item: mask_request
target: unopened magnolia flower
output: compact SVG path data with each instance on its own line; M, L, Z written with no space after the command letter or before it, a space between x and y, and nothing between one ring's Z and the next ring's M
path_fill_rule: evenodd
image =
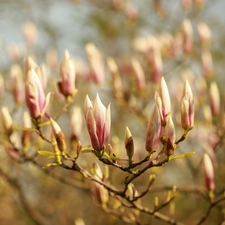
M181 115L181 125L183 129L187 130L193 126L194 124L194 101L193 94L191 90L190 86L187 80L186 80L184 85L182 98L181 101L180 105Z
M213 72L213 61L211 53L208 51L203 51L201 57L202 68L203 74L206 78L211 77L211 76Z
M203 157L203 166L205 178L206 186L209 191L213 191L215 188L214 171L213 165L211 160L208 154L206 152Z
M165 137L163 138L165 138L164 147L164 153L168 156L172 155L174 153L175 145L176 134L175 133L175 128L171 115L169 115L167 119L167 121L164 132Z
M10 73L11 79L10 86L11 84L11 89L14 99L15 103L19 105L19 104L23 103L24 99L24 83L22 75L22 71L19 65L16 64L12 66L11 69Z
M133 158L134 152L134 143L132 135L128 127L126 127L125 132L124 142L126 150L126 153L130 160L131 160L132 156Z
M72 137L75 138L77 141L80 138L83 122L81 108L77 106L75 106L71 109L70 116L70 135L72 139Z
M167 85L165 81L164 77L162 77L161 80L159 88L159 96L156 95L156 103L158 107L160 113L162 125L165 125L167 120L167 116L171 113L171 104L170 97ZM161 106L160 105L160 100L161 99ZM160 97L160 99L159 98L157 98Z
M105 74L104 69L104 65L100 51L97 48L93 43L88 43L85 47L87 58L90 66L91 72L92 77L95 82L100 84L104 82Z
M85 99L84 109L84 113L87 127L89 134L91 140L92 146L95 150L102 150L108 143L110 131L111 121L110 105L106 108L102 103L98 95L99 94L97 94L95 99L93 103L92 103L87 95Z
M4 128L7 134L10 134L12 131L13 121L8 108L4 107L2 107L1 112L2 112L2 116Z
M192 52L193 46L193 30L192 25L190 21L191 20L185 19L183 22L182 26L181 30L182 28L182 41L183 51L188 54Z
M211 31L208 26L204 23L203 22L199 22L197 25L198 33L199 33L200 43L202 47L208 47L206 46L210 45L211 39Z
M216 82L212 81L214 82L211 82L209 91L210 103L211 111L213 116L217 116L220 112L220 96L219 89L216 83Z
M24 64L24 75L26 80L27 78L28 72L32 69L36 70L35 69L39 66L37 64L31 56L28 56L25 61Z
M61 80L62 81L58 82L58 86L59 90L65 97L72 96L76 93L75 82L76 75L74 63L73 62L68 51L66 50L64 54L64 58L60 66L60 72Z
M37 119L43 116L45 112L47 107L50 100L50 93L45 97L44 91L39 78L34 69L32 69L28 72L27 77L27 79L25 84L25 88L26 102L28 108L30 112L30 115L32 119Z
M132 58L131 62L132 64L132 65L135 75L137 86L138 89L140 90L144 89L146 85L144 72L142 67L141 66L141 65L137 59L136 58Z
M52 128L52 131L54 136L57 143L58 149L62 152L66 151L66 147L65 136L57 122L55 121L51 118L50 119L51 124Z
M0 99L4 96L5 90L5 82L2 74L0 74Z
M150 152L154 150L157 150L159 145L160 132L161 128L161 121L159 112L157 106L155 105L149 119L147 127L146 138L146 142L145 147L148 152Z

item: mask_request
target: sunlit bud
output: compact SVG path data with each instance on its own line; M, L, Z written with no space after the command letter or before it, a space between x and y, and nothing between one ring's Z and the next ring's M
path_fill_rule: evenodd
M197 25L198 33L199 33L200 43L202 47L206 47L210 45L211 41L211 31L208 26L204 23L203 22L199 22Z
M87 58L90 66L91 72L92 77L95 82L100 84L104 82L105 74L104 69L104 65L100 51L99 51L93 43L88 43L85 47Z
M28 22L24 24L22 29L23 33L23 34L28 45L35 45L37 43L38 33L36 26L32 23L30 22Z
M219 89L216 83L216 82L212 81L214 82L211 82L209 90L210 105L212 114L213 116L217 116L219 114L220 110L220 96Z
M32 134L31 130L28 129L32 128L32 124L30 116L28 112L26 110L23 115L23 124L24 128L28 128L27 130L23 130L22 135L22 144L24 147L29 145L30 144L31 134Z
M141 66L141 65L137 59L136 58L132 58L132 65L134 70L137 86L139 90L140 90L144 89L146 85L144 72L142 67Z
M213 72L213 62L211 53L207 51L203 51L201 56L201 60L202 66L203 75L208 78L209 77L211 77Z
M80 138L83 122L83 118L81 110L81 108L77 106L75 106L71 109L70 114L70 135L71 137L75 137L78 140Z
M148 45L147 52L147 58L148 58L151 69L151 79L152 81L158 83L161 78L163 67L160 45L159 41L155 38L155 37L152 36L148 37L148 42L147 40Z
M50 93L45 97L44 91L39 78L38 77L36 73L32 68L28 73L27 78L27 82L26 80L25 87L26 103L30 113L32 119L36 119L43 116L49 103L50 99Z
M159 205L159 199L157 195L154 199L154 206L156 209Z
M155 174L151 174L149 177L148 182L148 188L150 188L155 180L156 177Z
M100 167L97 163L94 163L92 168L92 172L96 179L101 180L103 179L103 175L102 171Z
M159 111L156 105L155 105L149 119L147 127L146 138L146 142L145 147L148 152L150 152L154 150L157 150L159 145L160 132L161 128L161 120L160 116Z
M101 205L103 208L106 207L107 203L108 203L109 197L108 190L105 188L100 184L96 182L92 182L92 192L96 203Z
M181 99L180 107L181 115L181 124L182 128L186 130L190 128L194 125L194 101L193 94L191 90L190 86L187 80L186 80L184 85L182 98Z
M185 9L190 9L191 5L192 7L192 1L194 0L182 0L182 7Z
M0 99L2 99L4 95L5 91L5 82L3 77L1 73L0 75Z
M10 87L13 95L14 100L17 105L21 105L19 104L23 103L25 97L24 94L24 83L22 75L22 71L19 65L16 64L11 67L10 75L11 77Z
M207 124L212 124L212 113L210 107L208 105L204 105L203 108L203 113L204 119Z
M27 79L28 72L32 69L33 69L35 70L38 66L36 62L35 62L31 56L28 56L25 61L24 64L24 71L25 79Z
M88 96L86 96L85 100L84 109L84 113L87 127L89 134L91 140L92 146L95 150L102 150L108 143L110 133L111 121L110 105L106 108L101 101L98 95L98 93L93 103L90 100Z
M50 119L51 124L52 128L52 131L57 143L58 148L61 152L65 152L66 151L66 147L65 136L57 122L55 121L51 118Z
M70 96L74 96L76 92L75 84L75 80L76 76L74 63L73 62L68 51L66 50L64 54L64 58L60 66L60 74L61 80L62 81L58 82L58 86L60 93L66 97Z
M115 61L112 57L110 57L107 59L107 63L112 76L113 87L114 91L114 95L115 95L117 99L121 99L123 96L123 87L121 79L119 72L118 67Z
M131 200L135 197L138 196L138 192L135 187L133 183L129 183L126 193L126 194Z
M126 153L129 158L130 160L134 154L134 143L132 135L128 127L126 127L124 141L125 147L126 149Z
M165 125L166 124L167 116L171 111L171 104L170 97L166 82L165 81L163 76L161 79L161 80L159 88L159 95L161 99L162 103L162 118L163 116L161 123L162 121L162 125ZM160 106L158 109L160 110Z
M10 114L9 109L5 107L2 107L1 111L2 113L2 117L4 129L5 131L8 135L12 133L12 129L13 123L12 118Z
M109 168L106 164L104 167L103 176L103 181L107 180L109 177Z
M161 53L162 52L158 51L155 54L153 59L154 59L152 67L152 78L151 76L152 81L157 83L158 81L159 83L160 79L162 76L163 65Z
M213 191L215 188L214 171L213 165L211 160L208 154L206 152L203 157L203 167L204 171L205 179L206 186L209 191Z
M175 127L173 122L172 119L171 114L169 117L168 115L168 119L165 127L165 134L164 132L165 137L164 152L167 156L169 156L173 154L174 153L175 145L175 141L176 137L175 132Z
M193 30L190 20L186 19L183 22L182 26L181 30L182 28L182 41L183 51L188 54L192 52L193 46Z

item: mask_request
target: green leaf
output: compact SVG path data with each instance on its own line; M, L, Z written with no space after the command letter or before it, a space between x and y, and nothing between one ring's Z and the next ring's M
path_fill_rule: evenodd
M47 151L38 151L39 156L40 155L47 156L55 156L55 153Z
M178 158L183 158L191 156L195 154L195 152L186 152L188 153L184 153L180 155L176 156L171 156L169 160L180 159Z

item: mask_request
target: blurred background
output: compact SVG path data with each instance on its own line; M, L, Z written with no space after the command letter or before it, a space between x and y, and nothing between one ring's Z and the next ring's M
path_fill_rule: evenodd
M182 94L182 83L181 74L185 73L184 77L188 77L196 92L196 127L191 133L189 138L177 151L181 153L189 151L196 151L196 157L194 161L189 160L179 161L161 168L153 169L150 173L156 173L158 177L150 195L144 199L144 204L152 208L154 196L159 196L162 202L166 195L166 190L174 185L181 187L204 187L204 181L200 167L201 158L204 151L203 146L209 129L204 125L208 122L201 107L208 101L208 82L212 79L216 81L220 91L220 95L224 97L225 71L224 57L225 35L225 1L221 0L207 1L193 0L191 6L185 6L185 1L177 0L143 0L139 1L105 0L37 0L0 0L0 72L5 80L5 91L1 99L1 106L7 106L13 114L14 122L20 124L23 111L26 107L24 102L15 110L15 102L11 92L11 66L17 64L23 69L24 61L28 55L32 56L39 65L43 63L47 64L48 78L48 91L55 91L55 84L59 77L59 63L63 60L64 51L68 50L74 59L77 70L77 78L76 83L78 91L74 104L83 108L84 97L87 93L92 100L98 91L105 106L111 103L112 113L112 122L111 141L116 145L123 146L124 128L128 125L134 137L137 151L137 160L145 156L144 144L147 120L153 103L154 92L157 88L157 84L151 76L144 60L143 64L146 80L151 80L148 91L140 93L137 87L132 86L134 82L131 78L131 58L135 55L141 62L144 50L139 41L150 36L155 36L159 39L168 35L168 42L175 43L175 37L182 29L183 20L190 19L193 29L193 49L190 57L184 56L180 53L175 56L165 55L163 59L163 69L160 75L165 77L169 88L174 112L175 122L179 125L179 109L178 102ZM2 146L0 166L6 173L1 175L0 182L0 221L1 225L14 224L20 225L31 224L38 224L32 218L40 215L49 224L83 225L82 219L86 225L105 224L126 224L115 217L107 214L97 207L89 190L89 184L81 179L78 174L55 168L50 171L50 176L42 171L39 166L29 163L19 164L8 158ZM196 190L188 194L188 202L185 191L177 196L177 209L176 219L194 224L200 217L205 203ZM211 31L212 39L209 49L213 60L213 75L202 85L201 80L204 72L201 60L202 51L199 41L197 26L198 22L205 22ZM97 84L90 78L88 53L86 49L87 43L93 43L102 55L103 60L105 81ZM113 57L118 65L126 91L127 105L116 104L115 95L112 90L112 77L106 61L107 57ZM70 135L68 113L64 113L58 121L66 135ZM64 106L64 99L59 96L53 102L50 112L53 116ZM111 182L120 187L125 175L116 170L112 170ZM223 175L222 166L217 168L217 183L220 191L224 189ZM215 209L210 220L204 224L219 224L223 217ZM93 156L81 156L80 162L89 170L94 161ZM135 183L137 189L143 190L148 173ZM90 144L84 124L81 142L85 145ZM217 150L218 165L224 160L225 156L219 150L223 147L222 143ZM47 160L39 155L38 162L44 166ZM146 218L149 224L166 224ZM24 201L28 201L34 209L29 209L28 205ZM178 137L183 131L178 129L177 133ZM47 144L44 149L52 149ZM164 214L169 214L167 207ZM46 134L51 131L45 130ZM59 180L66 178L63 182ZM125 156L125 152L120 155ZM9 174L10 180L6 175Z

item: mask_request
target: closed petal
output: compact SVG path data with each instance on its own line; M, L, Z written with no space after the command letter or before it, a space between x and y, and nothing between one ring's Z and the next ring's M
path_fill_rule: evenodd
M87 110L86 117L86 123L89 135L91 140L92 146L95 150L100 150L101 148L100 143L99 145L99 141L96 131L96 124L93 112L93 110L91 107Z
M103 144L106 145L108 144L110 134L111 124L111 114L110 105L107 107L105 120L104 133L104 140Z

